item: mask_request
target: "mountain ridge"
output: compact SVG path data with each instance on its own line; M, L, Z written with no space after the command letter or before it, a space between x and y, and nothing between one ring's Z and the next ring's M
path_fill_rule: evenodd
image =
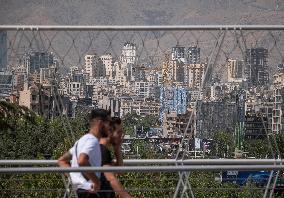
M271 1L261 0L242 0L238 1L228 0L180 0L176 1L164 0L138 1L118 0L114 1L108 0L98 0L94 1L88 0L77 1L71 0L63 0L59 1L51 0L42 1L38 0L24 0L20 1L12 0L0 0L0 24L25 24L42 25L46 24L69 25L157 25L176 25L217 24L281 24L284 17L284 4L276 0Z

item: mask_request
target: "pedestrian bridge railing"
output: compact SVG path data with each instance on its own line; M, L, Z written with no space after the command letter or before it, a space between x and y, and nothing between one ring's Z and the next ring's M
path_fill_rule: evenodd
M67 168L57 167L57 160L0 160L0 183L3 187L0 187L0 198L9 195L16 197L20 195L29 196L58 197L75 197L75 191L71 188L70 180L62 173L77 172L87 172L91 171L100 172L113 172L120 173L120 180L123 184L128 192L135 197L139 197L143 195L145 197L175 197L175 186L179 179L180 175L189 172L192 174L188 179L191 183L191 189L185 189L194 193L194 197L201 197L213 194L216 196L235 194L238 196L248 196L253 193L257 197L261 197L267 191L275 191L275 195L283 196L284 184L282 184L281 176L278 176L278 184L273 187L264 185L268 182L269 177L259 179L257 177L265 175L274 178L276 174L284 171L283 159L189 159L185 160L163 159L130 159L123 162L125 166L109 167L87 167ZM250 176L240 175L244 173L250 173ZM232 175L226 178L224 173ZM17 184L18 189L11 189ZM200 179L200 183L195 182Z

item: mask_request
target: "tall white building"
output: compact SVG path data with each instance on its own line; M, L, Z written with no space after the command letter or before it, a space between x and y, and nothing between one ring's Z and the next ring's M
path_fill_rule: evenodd
M105 68L106 73L106 77L110 79L113 79L113 66L114 66L113 62L113 58L111 54L109 52L108 54L102 55L100 58Z
M128 85L130 81L135 81L135 71L137 59L136 46L135 44L127 42L128 43L125 43L122 49L122 53L120 57L120 61L114 62L113 65L113 74L116 75L112 77L121 85L126 86Z
M272 132L277 134L284 130L284 125L284 73L278 73L273 76L273 100L274 98L273 105L272 126Z
M95 64L96 60L95 62L96 55L85 55L85 73L86 73L90 76L88 77L93 77L94 75L94 70L95 72L94 66L95 68Z
M189 85L187 86L194 89L199 89L202 83L207 65L208 64L203 63L199 63L201 64L189 64L185 66L185 73L184 75L185 83Z
M136 45L132 43L128 42L126 43L125 43L122 49L121 60L122 63L133 64L135 64L137 60L137 58Z

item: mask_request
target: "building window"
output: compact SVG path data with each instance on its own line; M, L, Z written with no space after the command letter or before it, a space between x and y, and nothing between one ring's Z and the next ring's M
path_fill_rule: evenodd
M37 95L32 95L32 99L34 102L37 98Z

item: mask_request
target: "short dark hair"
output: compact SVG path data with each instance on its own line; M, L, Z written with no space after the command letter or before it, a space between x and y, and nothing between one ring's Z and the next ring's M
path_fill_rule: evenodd
M115 124L116 124L120 125L122 121L121 120L119 117L112 117L111 120L112 118L112 123Z
M104 121L108 121L107 120L109 116L109 112L107 110L103 109L93 109L90 113L89 118L89 122L91 122L95 119L100 119Z
M122 121L121 120L119 117L112 117L111 120L111 126L113 129L114 131L116 129L116 125L120 125Z
M109 109L107 110L108 116L111 116L111 109Z

